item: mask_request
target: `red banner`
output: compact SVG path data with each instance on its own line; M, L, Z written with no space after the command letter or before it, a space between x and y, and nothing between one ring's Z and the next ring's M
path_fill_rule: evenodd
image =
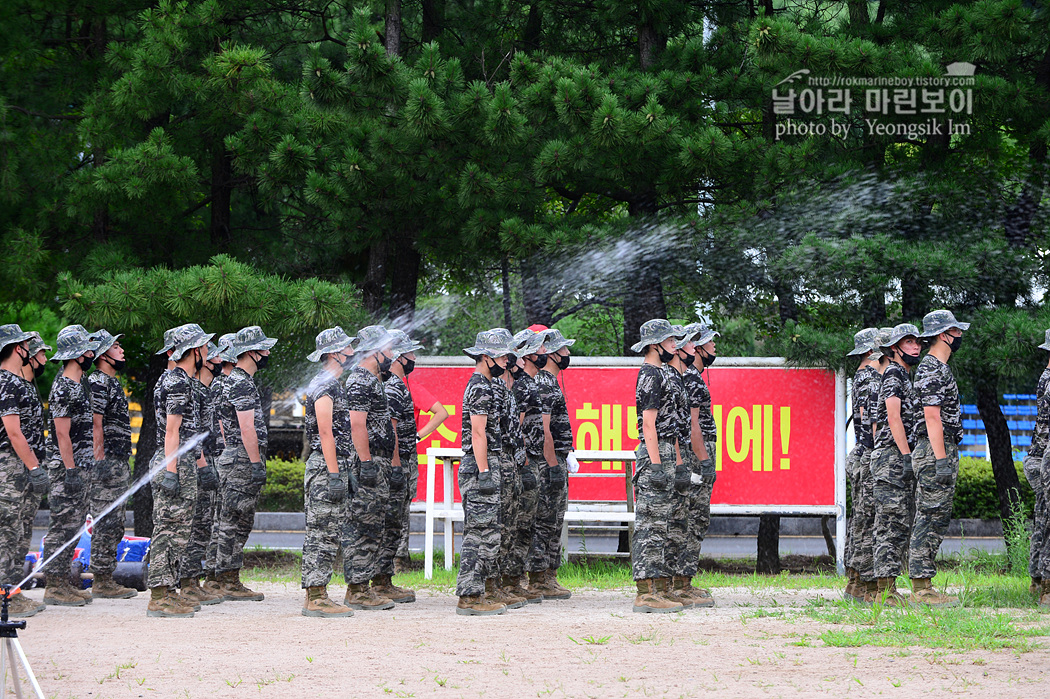
M829 372L813 369L721 367L709 369L703 374L712 394L713 413L718 430L717 478L712 503L733 505L835 505L835 376ZM576 449L633 450L639 445L635 399L636 368L573 367L562 373L561 380L566 396ZM439 429L419 445L420 476L417 500L425 500L426 448L460 446L462 394L473 368L467 367L418 367L411 377L410 384L423 386L444 404L451 415ZM627 499L625 481L618 478L570 478L570 500L621 501ZM580 473L622 473L633 465L616 462L581 462ZM443 488L440 468L434 488L439 498ZM421 413L419 426L424 425L431 414Z

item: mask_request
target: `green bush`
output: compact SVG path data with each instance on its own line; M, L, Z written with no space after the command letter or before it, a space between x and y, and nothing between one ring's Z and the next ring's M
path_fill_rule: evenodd
M304 486L305 464L302 460L287 461L276 459L267 459L267 481L261 493L258 510L262 512L302 512L304 505Z
M984 459L965 457L960 460L960 467L953 504L952 518L1000 519L999 501L991 463ZM1031 517L1034 509L1034 493L1024 476L1021 462L1015 462L1021 486L1021 498L1025 517Z

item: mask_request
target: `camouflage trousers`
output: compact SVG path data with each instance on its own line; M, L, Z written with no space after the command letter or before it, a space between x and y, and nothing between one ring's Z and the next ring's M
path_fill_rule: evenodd
M858 475L860 458L865 449L862 445L857 443L847 456L845 464L845 471L853 508L853 517L856 518L857 491L859 487ZM844 562L846 567L852 567L854 539L851 526L847 528L844 549Z
M85 468L81 469L83 487L78 493L70 493L65 484L65 466L61 460L51 460L47 465L49 480L48 502L50 509L50 519L44 541L43 560L50 558L61 546L74 537L84 524L87 512L89 486L92 476L90 470ZM71 571L70 567L74 553L74 546L69 546L43 569L46 575L69 576Z
M498 559L501 542L500 504L500 480L501 470L497 463L498 457L489 459L490 469L496 488L492 495L483 495L478 492L478 467L473 455L465 455L459 466L458 479L464 511L463 533L456 589L456 596L476 596L484 593L486 580L498 574Z
M243 565L243 549L253 527L261 487L251 483L251 462L244 447L226 447L216 462L220 483L217 496L217 533L215 570L216 574L240 569Z
M524 560L519 567L513 559L520 515L520 502L522 487L519 467L513 451L502 451L499 461L500 469L500 548L497 562L498 568L497 573L504 575L512 575L515 568L519 569L518 577L524 572Z
M107 457L108 477L104 479L100 478L96 469L89 473L86 484L88 491L87 509L94 517L92 529L90 567L90 571L95 574L111 575L116 567L116 558L117 550L124 535L125 504L120 504L99 521L96 516L127 491L130 480L130 468L127 460Z
M673 572L678 575L693 577L698 571L702 543L710 524L710 506L714 483L714 479L705 479L702 484L691 484L685 496L674 491L676 512L669 525L672 540L676 538L676 531L680 526L682 530L679 535L682 540L679 555L673 565ZM692 475L702 476L700 461L690 447L682 453L684 463L689 467ZM709 455L716 454L717 443L712 441L704 441Z
M958 447L946 435L944 442L947 457L952 469L951 482L947 485L938 484L935 480L935 458L929 439L920 439L913 451L913 465L916 482L915 489L915 516L912 527L909 551L909 574L912 579L929 579L936 574L936 556L950 523L954 495L959 465Z
M306 531L303 547L302 588L327 586L332 578L334 563L341 547L345 556L350 555L350 530L347 512L347 499L335 503L329 499L329 474L323 454L316 450L311 452L306 462L304 481L304 506L306 521ZM346 485L349 471L349 458L338 458L338 464L341 477Z
M853 513L847 529L850 556L845 559L847 566L856 569L863 581L870 581L876 578L874 571L874 527L876 511L874 489L875 484L872 474L872 450L865 449L858 460L854 479L851 483L851 489Z
M18 557L20 572L31 545L34 518L43 500L43 496L34 493L29 485L27 475L27 483L24 490L21 510L20 514L21 518L23 535ZM43 468L45 462L41 459L39 468ZM24 576L19 575L19 580Z
M533 536L526 565L528 572L541 572L548 569L557 569L561 563L561 536L568 504L568 485L567 454L556 454L557 462L556 466L549 466L541 459L539 470L540 474L536 521L533 531ZM563 484L551 483L551 474L556 468L563 476Z
M518 475L519 484L522 479L521 474L526 470L532 472L534 482L538 485L530 490L526 490L522 485L518 499L517 520L509 560L505 574L514 577L519 577L526 572L526 565L535 529L540 489L539 488L541 456L527 456L521 470Z
M409 556L411 504L417 493L419 472L417 455L413 453L409 455L402 455L402 464L407 470L407 487L400 501L401 509L399 513L400 521L400 530L395 557L401 559L407 559Z
M165 469L158 469L152 480L154 530L150 545L148 572L148 588L177 586L181 562L189 540L197 497L197 466L192 455L184 454L176 464L180 490L172 496L159 487ZM158 449L150 463L151 472L165 459L163 449Z
M393 467L390 458L383 463L381 459L374 459L383 471L388 489L388 494L383 513L384 520L382 533L376 559L376 575L393 575L395 558L405 526L403 499L410 498L408 485L409 477L406 472L406 485L404 490L400 492L394 492L389 489ZM408 463L407 471L413 470L414 464ZM402 469L406 468L403 461ZM418 475L418 466L415 469Z
M644 442L636 450L636 471L634 476L635 494L635 524L631 544L633 578L637 580L653 578L666 578L672 575L673 560L669 555L669 524L672 518L675 498L679 497L675 492L673 485L675 462L674 443L661 440L659 444L661 463L658 467L665 473L665 487L654 487L651 480L654 469Z
M23 569L26 551L22 549L25 542L24 521L23 513L25 508L26 492L29 488L28 472L21 459L11 452L0 452L0 583L14 585L23 579Z
M1035 495L1033 526L1030 538L1029 576L1033 578L1041 578L1043 566L1041 560L1043 553L1044 540L1048 523L1047 518L1045 492L1043 483L1042 466L1043 458L1029 453L1023 461L1024 474Z
M1043 529L1041 539L1041 548L1038 558L1037 578L1050 579L1050 498L1050 460L1050 453L1044 453L1041 464L1039 477L1043 504ZM1036 536L1033 532L1033 547Z
M208 491L201 488L198 482L198 490L191 527L190 535L180 567L180 578L198 578L205 573L214 573L214 567L207 567L205 562L212 539L213 531L216 519L219 500L218 491ZM204 456L205 460L210 464L214 465L214 458L210 456Z
M401 529L399 524L394 527L390 513L396 509L389 506L391 502L388 479L391 469L390 457L371 455L378 472L375 486L367 486L360 482L360 462L356 455L352 457L350 465L359 483L357 493L348 500L348 515L347 538L350 547L343 549L344 575L348 584L363 584L379 574L393 572L393 559Z
M871 477L873 481L874 521L873 569L875 578L897 577L901 572L903 557L907 554L909 537L911 529L911 503L914 498L913 483L904 481L903 470L903 459L897 446L875 449L870 459Z

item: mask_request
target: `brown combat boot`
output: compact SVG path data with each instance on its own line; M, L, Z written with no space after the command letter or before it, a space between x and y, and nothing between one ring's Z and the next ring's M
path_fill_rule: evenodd
M668 599L658 592L655 579L639 579L636 583L638 593L634 601L632 611L636 613L667 613L683 611L683 605Z
M672 602L680 604L685 609L692 608L693 604L691 599L689 599L675 590L672 582L672 578L659 578L654 580L654 585L658 595Z
M553 600L562 600L571 598L572 592L558 583L557 576L557 569L551 568L544 572L545 588L543 593L544 599Z
M503 575L499 584L504 594L516 598L524 600L526 604L542 602L542 595L537 595L528 591L522 585L520 576ZM529 598L530 593L534 599Z
M46 610L46 605L35 601L27 597L20 592L9 599L9 605L8 609L10 617L27 618L35 615Z
M876 603L889 607L903 607L907 605L907 602L901 594L896 589L896 577L878 578L877 584Z
M859 592L860 594L859 603L869 606L873 605L877 601L878 595L878 584L877 580L865 581L861 580L859 584Z
M43 599L45 605L56 606L64 606L77 607L84 606L88 603L83 596L77 593L71 584L63 576L51 576L53 580L48 580Z
M349 584L344 600L344 605L352 609L358 610L375 611L392 609L394 606L394 602L388 598L377 595L375 591L368 586L370 585L367 582L359 584Z
M537 594L544 596L545 591L550 592L547 588L545 571L540 572L528 572L528 589Z
M1030 593L1036 596L1040 596L1042 592L1042 582L1041 578L1037 577L1032 577L1029 589Z
M326 586L307 587L304 606L301 612L304 617L339 618L354 616L354 612L349 607L337 604L328 597Z
M244 585L239 578L240 569L219 573L218 577L222 585L222 592L225 601L264 601L264 594L259 592L254 591Z
M372 578L371 585L372 590L379 596L388 598L397 603L408 603L415 602L416 598L415 592L410 589L398 587L392 583L392 577L389 575L377 575Z
M1038 603L1040 607L1050 607L1050 580L1043 579L1041 583L1041 594Z
M206 590L200 586L198 578L196 576L180 579L180 596L195 605L213 605L222 603L224 600L224 594L220 592L213 593Z
M182 603L169 587L162 586L150 589L151 597L147 607L147 617L193 618L195 609Z
M218 579L215 573L206 573L205 580L201 586L206 592L223 596L222 588L222 584Z
M931 579L915 579L911 579L913 593L910 598L912 603L920 603L928 606L939 607L952 607L958 605L958 597L940 593L935 590L932 585Z
M507 610L506 606L500 603L490 602L484 595L460 596L456 609L456 615L478 616L499 615L505 613Z
M675 576L672 580L673 588L679 595L687 598L692 601L693 606L698 608L705 607L713 607L715 603L711 595L705 591L692 586L692 576Z
M848 581L842 596L848 601L859 601L863 595L860 585L859 573L853 568L847 566L846 573Z
M136 597L138 593L135 589L122 586L114 581L110 573L97 573L94 578L90 592L92 597L106 599L128 599Z
M527 602L526 598L508 594L499 587L497 578L490 578L486 580L485 588L486 586L485 601L492 603L503 604L509 609L517 609L525 606Z
M533 589L529 581L528 573L518 579L516 588L513 590L515 594L526 598L527 603L532 604L538 604L543 602L543 594Z

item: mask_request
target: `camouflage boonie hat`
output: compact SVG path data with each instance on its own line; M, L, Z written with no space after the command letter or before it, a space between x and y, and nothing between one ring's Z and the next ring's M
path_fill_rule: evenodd
M249 326L239 330L236 334L235 338L231 345L231 354L239 357L243 354L250 351L259 351L271 349L276 343L278 339L267 337L259 326Z
M351 346L355 338L348 336L341 327L338 326L321 331L315 338L315 351L306 356L309 362L318 362L324 354L334 353L339 352Z
M206 333L199 325L191 323L176 328L173 335L174 345L171 357L173 361L180 361L187 351L196 348L206 346L210 340L214 337L214 333Z
M213 342L209 341L207 344L207 360L210 364L210 362L221 361L221 358L219 356L219 351L217 345Z
M96 352L100 344L80 325L72 325L64 328L59 332L57 340L57 352L52 356L51 361L65 361L79 357L89 351Z
M1045 338L1043 343L1037 346L1042 349L1050 350L1050 329L1048 329L1045 334Z
M919 337L928 338L932 338L952 328L957 328L962 331L967 331L971 324L957 321L952 312L947 310L936 310L926 314L923 319L923 333Z
M695 341L696 345L701 346L711 342L716 337L720 336L720 333L713 329L704 322L700 323L701 331Z
M917 326L909 323L901 323L894 327L880 347L887 348L891 347L904 338L908 336L913 336L918 339L921 335Z
M885 356L884 352L882 350L884 343L889 337L893 330L892 326L891 327L879 328L876 337L870 359L877 361Z
M32 333L23 331L18 324L5 324L0 327L0 350L10 344L16 344L31 339Z
M528 328L517 332L513 337L512 346L516 346L515 353L517 356L522 357L537 353L544 343L545 335Z
M694 328L690 325L674 325L672 326L676 333L675 337L678 338L676 344L676 349L682 349L688 342L693 341L698 333L698 328Z
M877 340L879 329L872 327L861 329L854 336L855 347L845 356L854 356L867 354L874 349Z
M235 364L237 359L236 356L231 354L232 349L232 345L236 337L236 333L226 333L220 337L217 345L219 358L224 362Z
M390 333L393 340L393 351L399 356L417 351L424 348L422 344L410 338L405 331L398 329L391 329Z
M577 341L574 339L568 339L563 336L560 330L553 328L546 331L544 342L547 348L548 353L554 353L564 347L570 347Z
M106 353L124 334L111 335L106 329L101 329L94 334L94 336L99 342L99 346L96 352L96 356L100 356Z
M165 332L163 337L164 343L163 347L158 352L154 353L158 355L164 354L174 348L174 336L179 327L169 329Z
M681 337L681 325L678 332L666 319L653 319L643 323L640 327L640 341L631 346L631 350L637 353L647 346L660 343L671 337Z
M356 352L365 354L377 352L377 351L393 344L393 338L390 332L382 325L371 325L360 329L357 336L358 342L355 348Z
M30 356L33 356L37 354L41 351L50 352L53 348L45 343L44 342L39 332L31 331L27 334L31 336L28 341L28 351Z
M505 337L504 333L509 335L509 331L500 328L477 333L474 346L464 349L463 352L469 356L476 357L483 355L491 357L495 357L504 356L512 353L508 346L508 338Z

